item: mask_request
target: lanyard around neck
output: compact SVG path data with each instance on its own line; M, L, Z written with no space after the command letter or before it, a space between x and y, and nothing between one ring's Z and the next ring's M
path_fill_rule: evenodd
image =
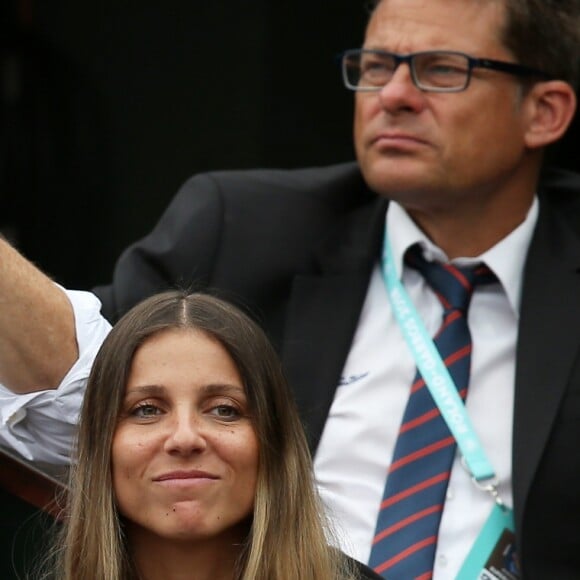
M391 247L386 230L385 232L382 261L382 272L393 313L411 351L417 367L443 418L456 441L465 462L474 479L479 482L495 477L494 470L485 453L464 405L458 393L453 380L416 309L397 275Z

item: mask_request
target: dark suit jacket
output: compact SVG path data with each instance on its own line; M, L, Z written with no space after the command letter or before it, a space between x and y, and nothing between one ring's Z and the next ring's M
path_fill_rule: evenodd
M369 567L357 561L352 560L354 573L358 575L356 580L382 580L382 576L381 576L376 573Z
M104 304L104 314L112 320L143 298L171 286L218 290L218 294L249 310L260 321L280 351L314 450L316 448L357 323L373 265L379 257L387 202L369 191L354 163L321 168L289 171L220 172L193 177L183 186L151 234L124 252L116 267L113 284L96 290ZM580 578L580 175L554 174L546 177L540 190L540 216L526 261L517 354L513 449L513 480L517 536L526 578L549 579Z

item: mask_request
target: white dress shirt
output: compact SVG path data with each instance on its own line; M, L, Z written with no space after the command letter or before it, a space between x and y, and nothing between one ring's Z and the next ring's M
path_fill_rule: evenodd
M364 562L368 560L386 477L416 366L392 313L378 263L373 272L356 332L314 461L316 477L320 492L334 526L339 545L351 556ZM538 203L535 199L525 221L505 238L479 257L453 260L457 265L484 261L497 276L501 284L476 287L468 312L468 319L473 345L470 382L466 407L499 480L500 497L512 507L511 469L515 358L523 266L538 214ZM454 579L493 506L492 496L477 489L456 456L452 471L440 528L435 563L434 580ZM399 276L429 331L433 336L441 323L442 306L419 272L403 265L403 256L408 247L417 242L424 246L426 259L448 260L444 253L430 242L399 205L390 203L386 223Z
M88 292L66 291L74 311L79 357L77 361L67 374L57 389L33 392L25 395L16 395L0 384L0 444L10 447L27 459L58 465L70 463L71 450L76 433L79 412L87 380L95 355L112 326L100 315L101 303L95 295Z

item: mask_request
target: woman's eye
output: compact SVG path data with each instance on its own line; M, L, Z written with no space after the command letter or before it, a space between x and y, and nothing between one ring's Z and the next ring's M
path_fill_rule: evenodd
M131 411L131 415L140 418L147 418L156 416L160 414L161 410L156 406L152 404L142 404L137 406Z
M238 409L231 405L227 405L219 405L215 407L211 410L211 413L221 419L235 419L240 417L240 413Z

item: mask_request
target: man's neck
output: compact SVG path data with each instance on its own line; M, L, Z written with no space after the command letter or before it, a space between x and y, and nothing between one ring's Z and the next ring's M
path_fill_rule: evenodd
M407 212L423 232L451 259L459 257L475 257L480 255L491 248L503 239L524 222L533 201L533 193L508 204L497 203L493 204L474 204L468 208L458 206L454 208L439 208L435 207L426 209L410 208L405 208Z

